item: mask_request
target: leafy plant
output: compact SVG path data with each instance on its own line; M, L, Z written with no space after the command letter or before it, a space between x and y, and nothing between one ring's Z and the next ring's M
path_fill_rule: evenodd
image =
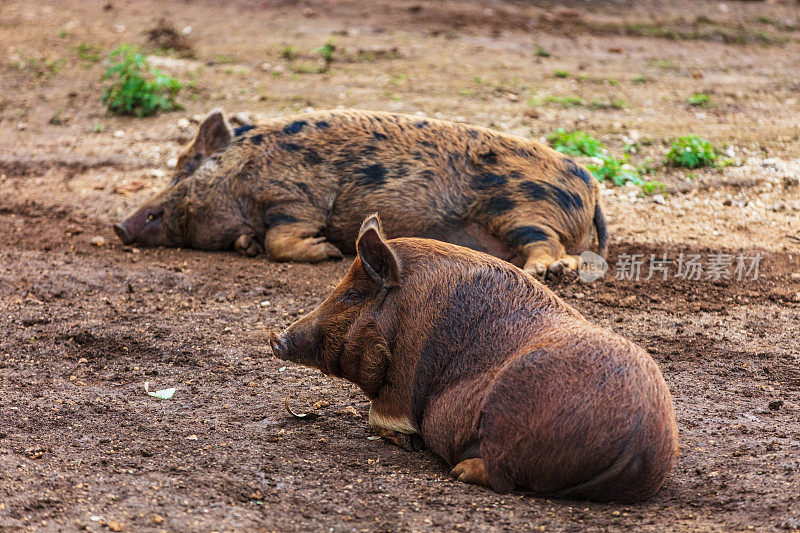
M626 107L624 100L618 97L613 97L606 101L598 98L594 99L589 103L589 107L596 109L622 109Z
M599 140L580 130L571 132L566 131L564 128L559 128L552 133L548 135L547 140L554 149L565 154L575 156L588 156L592 157L600 155L605 147Z
M535 55L539 57L544 57L546 58L551 56L551 55L547 50L540 46L537 46L535 51Z
M558 70L554 71L554 77L565 79L563 78L568 78L570 74L568 71L562 70Z
M103 93L103 102L112 113L142 117L153 115L159 111L169 111L183 108L174 100L182 87L181 83L150 66L141 52L133 46L122 44L110 53L112 64L103 76L103 80L114 79L113 83Z
M688 98L687 101L690 105L700 107L708 107L710 103L710 98L707 94L701 93L695 93Z
M554 95L546 97L546 102L555 104L559 105L563 107L573 107L585 105L582 99L576 96L556 96Z
M327 69L334 60L334 52L336 48L332 40L330 40L322 46L315 49L314 52L319 53L324 61Z
M90 63L98 63L101 59L101 52L100 48L89 44L85 42L81 42L81 43L77 45L76 50L77 57L82 61L86 61Z
M641 190L643 194L648 196L652 195L658 192L664 193L666 190L665 185L660 181L644 181L641 185Z
M639 186L646 182L641 178L636 170L629 165L629 157L625 154L621 159L610 155L602 154L596 157L600 160L600 163L591 163L586 166L595 176L600 181L611 180L616 186L623 186L629 182Z
M286 45L282 50L280 54L282 58L288 60L292 60L296 58L296 52L294 47L290 45Z
M696 135L688 135L673 140L671 148L665 157L667 162L675 166L689 168L691 169L710 166L716 166L719 156L713 145L708 141Z

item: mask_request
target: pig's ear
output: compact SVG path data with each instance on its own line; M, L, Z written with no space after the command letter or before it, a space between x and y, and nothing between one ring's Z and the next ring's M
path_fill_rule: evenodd
M387 287L392 287L398 284L400 276L400 267L396 256L387 242L382 230L380 220L377 214L373 214L366 219L361 227L356 246L359 257L365 270L371 279L380 285Z
M195 147L198 153L202 153L204 157L209 157L224 150L229 144L232 138L232 134L225 121L222 111L218 110L214 110L209 115L201 124L195 142Z

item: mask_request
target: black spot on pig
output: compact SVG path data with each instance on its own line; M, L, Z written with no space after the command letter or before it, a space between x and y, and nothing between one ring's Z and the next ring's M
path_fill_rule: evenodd
M240 136L249 131L255 128L255 125L253 125L247 124L249 125L245 125L235 128L233 131L234 136Z
M303 159L306 164L311 165L317 165L323 162L323 158L313 149L309 149L304 151L303 155Z
M548 187L540 183L532 181L524 181L518 185L524 195L524 196L531 200L539 200L547 198L548 194L549 194Z
M385 167L380 164L373 164L362 169L356 179L356 184L370 188L376 188L381 186L386 182L387 174Z
M263 134L259 134L252 136L250 139L251 143L255 145L259 145L263 142L264 136Z
M264 219L265 223L268 228L294 223L298 221L294 216L285 213L277 212L266 214Z
M590 186L592 181L592 176L583 168L580 167L572 160L568 158L564 160L568 172L578 177L585 183Z
M485 214L492 215L501 215L513 209L516 205L515 201L506 196L501 195L497 195L488 199L484 206L483 211Z
M289 124L283 128L283 132L288 135L296 134L303 130L303 128L307 125L307 121L302 120L300 121L295 121Z
M289 143L283 142L278 145L283 149L290 152L297 151L301 149L301 146L293 143Z
M489 151L479 156L482 164L487 165L497 165L497 154L493 151Z
M496 173L486 172L474 176L471 181L471 188L478 190L484 190L502 186L506 184L507 180L505 176Z
M556 186L551 186L553 193L554 200L565 210L574 209L580 209L583 205L582 199L577 193L565 190Z
M508 232L508 239L511 244L516 247L522 247L527 244L532 243L546 241L548 237L547 233L538 226L528 225L530 226L521 226L513 229Z

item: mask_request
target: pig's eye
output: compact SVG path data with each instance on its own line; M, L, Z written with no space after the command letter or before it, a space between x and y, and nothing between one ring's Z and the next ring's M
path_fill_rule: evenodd
M162 212L152 213L149 214L146 219L145 222L147 224L159 218L163 215L163 210Z
M345 292L342 296L342 301L349 304L354 304L359 303L363 300L363 296L360 292L351 289Z

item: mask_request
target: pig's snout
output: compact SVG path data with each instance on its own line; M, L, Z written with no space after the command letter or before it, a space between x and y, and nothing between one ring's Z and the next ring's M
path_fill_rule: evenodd
M320 333L314 324L304 323L302 319L280 334L271 332L269 340L274 356L281 359L308 366L316 366L319 360L322 344Z
M270 343L274 356L283 359L287 359L286 355L289 351L287 345L284 335L278 335L273 332L270 332Z
M133 244L134 239L129 230L125 227L124 223L118 223L113 226L114 230L119 239L126 245Z

